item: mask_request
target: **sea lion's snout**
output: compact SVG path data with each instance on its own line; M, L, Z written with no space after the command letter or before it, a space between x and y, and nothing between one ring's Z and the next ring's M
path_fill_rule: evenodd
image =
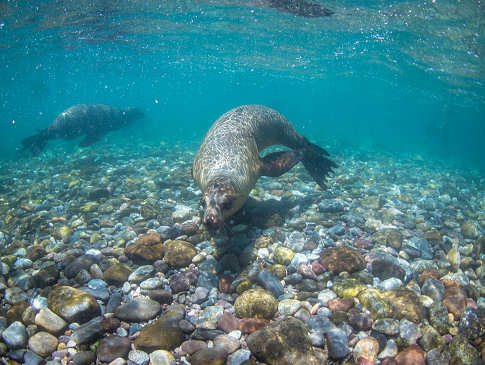
M224 221L222 217L212 213L207 213L207 211L204 215L203 220L204 225L210 229L218 229L222 227Z
M201 206L204 211L203 222L207 228L216 230L222 227L226 218L233 214L234 189L231 185L227 184L215 183L206 190L201 199Z

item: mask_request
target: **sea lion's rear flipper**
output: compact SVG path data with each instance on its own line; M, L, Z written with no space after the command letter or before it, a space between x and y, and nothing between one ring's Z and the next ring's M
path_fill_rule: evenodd
M84 139L80 141L78 145L81 147L86 147L91 145L99 141L105 134L106 133L101 133L99 134L88 134Z
M333 168L337 167L337 164L325 156L329 155L327 151L321 147L312 143L308 142L304 150L304 156L302 160L305 167L309 173L318 185L324 189L326 178L332 170Z
M302 161L304 154L304 150L298 149L300 150L294 150L282 151L271 153L267 155L261 159L260 175L263 176L276 177L280 176L288 171L299 162Z
M22 151L28 149L30 150L32 154L39 154L43 149L47 143L49 138L48 135L47 129L43 129L45 130L40 130L39 133L23 139L21 142L22 146Z

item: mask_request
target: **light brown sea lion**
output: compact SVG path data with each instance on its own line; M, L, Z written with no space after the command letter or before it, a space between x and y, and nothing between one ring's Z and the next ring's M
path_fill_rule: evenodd
M134 121L143 117L143 113L140 109L132 107L126 108L119 108L107 105L99 104L80 104L72 106L64 111L50 124L48 128L41 130L36 134L22 140L22 150L29 149L34 154L40 153L50 139L73 139L85 135L85 138L78 144L82 147L88 146L96 142L109 132L119 129L129 124Z
M280 113L270 108L259 105L246 105L232 109L220 117L212 126L208 132L195 158L192 168L192 175L202 192L201 204L204 211L203 223L209 228L216 229L221 227L225 220L241 208L247 199L250 192L260 176L266 176L277 177L288 171L301 160L312 177L320 186L324 186L327 175L337 165L327 157L329 153L322 148L310 142L296 131L292 124ZM261 159L259 153L267 147L273 145L281 145L292 149L290 150L271 153Z

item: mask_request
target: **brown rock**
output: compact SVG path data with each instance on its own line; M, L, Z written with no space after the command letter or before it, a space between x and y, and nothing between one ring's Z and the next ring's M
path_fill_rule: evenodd
M207 344L205 341L199 340L194 340L190 340L184 341L181 346L181 348L182 352L190 354L190 355L194 353L203 349L207 348Z
M223 330L224 332L228 333L234 330L236 330L240 329L240 320L233 315L233 314L228 312L224 312L220 319L218 321L217 325L217 329Z
M416 345L412 345L402 350L404 351L399 352L395 359L398 365L425 365L424 351L420 347Z
M350 273L362 270L365 268L365 262L363 257L361 253L357 250L347 247L336 247L328 248L323 251L321 255L321 264L327 269L334 272L339 273L345 271Z
M332 312L339 311L347 312L349 310L354 306L354 299L352 298L334 298L336 299L329 300L328 303L328 307Z
M120 263L115 263L105 270L104 274L104 278L107 283L116 285L117 284L121 284L128 280L129 276L132 272L131 268L124 264Z
M16 321L22 321L22 315L25 310L30 306L27 302L18 302L13 305L6 313L7 323L12 323Z
M466 307L466 295L463 289L455 286L453 287L446 288L443 301L443 304L447 307L448 311L452 313L456 318L460 318L462 312Z
M188 266L192 261L193 257L197 254L195 247L190 243L185 241L179 240L168 240L164 243L164 247L163 251L165 255L165 261L170 265L176 268L180 268Z
M227 352L222 349L218 347L208 348L202 349L193 354L190 358L191 365L224 365L227 357Z
M62 317L68 322L75 322L84 323L101 314L101 310L95 298L89 294L73 287L65 286L60 286L54 288L50 293L48 297L48 307L55 313Z
M136 262L141 263L154 262L154 261L162 259L163 255L163 245L160 241L160 236L157 234L151 233L153 234L145 234L141 236L135 243L126 247L124 251L126 255Z
M427 278L431 278L430 277L434 279L439 280L440 276L441 276L438 270L434 269L429 269L431 270L424 270L421 274L418 279L418 283L420 287L423 285Z
M257 318L244 318L239 320L239 326L240 330L244 333L251 333L265 326L269 323L269 320Z

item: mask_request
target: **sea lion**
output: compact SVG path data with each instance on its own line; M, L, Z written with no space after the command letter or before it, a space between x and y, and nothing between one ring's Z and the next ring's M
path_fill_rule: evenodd
M85 137L78 145L82 147L91 145L99 140L106 134L111 131L117 130L125 126L138 119L142 118L144 114L140 109L131 107L127 108L121 108L100 104L80 104L71 107L62 112L52 123L48 128L41 130L36 134L22 140L22 151L28 149L34 154L40 153L50 139L73 139L85 135Z
M292 124L280 113L268 107L259 105L245 105L233 109L224 114L212 125L199 149L192 166L192 176L202 192L201 205L204 211L203 222L209 229L216 229L221 227L226 219L232 215L242 207L260 176L277 177L288 171L296 164L301 161L314 180L323 187L328 173L337 165L327 157L329 152L310 142L296 131ZM271 153L260 159L259 153L265 148L273 145L282 145L290 148L290 150Z

